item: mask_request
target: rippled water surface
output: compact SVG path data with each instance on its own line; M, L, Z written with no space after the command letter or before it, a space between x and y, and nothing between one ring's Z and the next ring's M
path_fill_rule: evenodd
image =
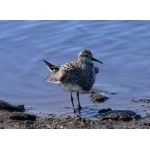
M96 78L96 82L93 88L98 90L107 91L113 91L117 93L116 95L108 95L110 98L105 103L97 104L91 101L87 94L82 94L80 97L81 104L85 107L86 106L92 108L105 108L110 107L113 109L130 109L142 114L149 112L150 104L146 103L136 103L131 101L132 98L141 98L150 97L150 21L0 21L0 61L1 59L0 68L1 71L0 76L0 98L14 104L25 104L27 111L35 113L56 113L58 114L66 112L72 112L72 106L70 100L70 93L64 91L57 85L48 83L43 80L50 73L43 63L43 59L47 60L53 64L58 65L75 60L76 60L79 52L84 49L88 49L92 51L94 57L102 61L105 64L94 63L100 68L100 72ZM74 98L76 99L76 95L74 93ZM75 105L77 102L75 99Z

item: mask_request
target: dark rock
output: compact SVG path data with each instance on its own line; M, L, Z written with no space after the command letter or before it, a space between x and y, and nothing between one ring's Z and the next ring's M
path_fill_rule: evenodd
M89 98L90 97L93 101L94 102L101 103L108 99L108 97L104 95L99 94L97 91L90 91L89 95L90 94Z
M31 114L21 113L15 113L17 114L12 114L14 115L10 116L10 119L15 120L22 120L20 121L28 120L35 121L36 120L36 116Z
M98 115L99 114L105 113L111 111L113 110L110 108L106 108L108 109L102 109L98 111Z
M131 99L132 102L141 102L150 103L150 98L143 98L139 99Z
M80 120L85 123L87 121L85 120L87 119L83 118Z
M109 94L114 95L116 95L118 93L114 91L110 91Z
M145 122L144 125L146 126L150 126L150 122Z
M77 115L75 118L76 121L81 121L82 119L80 115Z
M102 112L98 113L98 118L100 118L102 120L107 120L111 119L112 120L116 120L129 121L134 119L137 120L141 118L141 116L136 114L135 112L128 110L111 110L109 111L105 112L107 113L100 113Z
M150 112L148 112L146 113L147 117L149 117L150 119Z
M144 98L139 100L142 101L146 103L150 103L150 98Z
M15 106L17 105L13 105L9 103L2 100L0 100L0 111L1 109L13 112L23 112L24 110L24 105L19 105Z
M86 123L86 119L81 117L82 116L78 115L75 117L75 121L80 122Z

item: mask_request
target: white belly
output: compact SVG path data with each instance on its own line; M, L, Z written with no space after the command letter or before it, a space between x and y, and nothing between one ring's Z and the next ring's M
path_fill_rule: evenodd
M64 90L69 91L75 92L80 91L78 92L83 92L83 91L82 87L78 86L78 85L64 84L60 84L60 85Z

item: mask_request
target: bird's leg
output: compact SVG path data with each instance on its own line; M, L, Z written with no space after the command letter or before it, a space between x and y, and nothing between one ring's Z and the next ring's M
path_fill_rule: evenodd
M75 110L73 100L72 91L71 93L71 100L74 111L75 114Z
M82 107L81 107L79 99L79 92L77 92L77 96L79 109L80 111Z

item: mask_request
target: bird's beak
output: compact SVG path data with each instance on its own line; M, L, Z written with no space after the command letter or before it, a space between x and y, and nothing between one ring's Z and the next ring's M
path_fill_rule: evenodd
M92 61L96 61L102 64L104 63L92 57L91 59Z

